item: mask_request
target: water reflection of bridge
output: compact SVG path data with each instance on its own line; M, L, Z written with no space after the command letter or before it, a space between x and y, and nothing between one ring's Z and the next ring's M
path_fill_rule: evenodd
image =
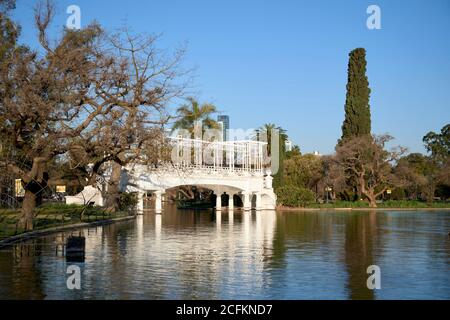
M276 224L276 214L275 210L247 211L216 211L213 215L189 211L181 213L168 206L164 214L148 214L137 216L136 225L136 240L134 244L133 256L128 258L148 261L155 265L163 265L167 273L173 272L173 276L167 279L161 285L169 292L172 288L186 285L186 291L195 290L199 298L220 298L221 286L238 287L242 286L247 289L235 294L235 298L244 297L248 294L250 286L256 295L263 294L264 288L271 285L272 279L264 275L273 254L273 247ZM153 225L153 230L147 227ZM192 298L188 296L183 298Z

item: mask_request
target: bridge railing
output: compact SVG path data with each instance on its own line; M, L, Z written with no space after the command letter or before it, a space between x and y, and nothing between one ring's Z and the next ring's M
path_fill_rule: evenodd
M194 139L188 139L179 137L171 138L172 150L171 158L174 165L181 168L193 168L217 171L222 171L224 170L238 172L262 172L265 168L270 166L270 158L267 151L267 143L265 142L251 140L229 141L209 141Z

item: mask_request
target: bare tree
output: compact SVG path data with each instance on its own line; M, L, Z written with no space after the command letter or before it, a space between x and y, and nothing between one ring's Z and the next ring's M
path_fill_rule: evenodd
M185 52L184 48L176 50L173 54L169 55L156 47L159 36L149 35L135 35L127 28L123 28L119 32L108 37L104 49L114 60L114 66L103 76L108 80L105 86L97 87L98 99L110 107L112 111L96 119L95 124L85 137L81 139L77 149L73 154L77 153L78 164L85 166L90 163L90 184L94 183L95 177L109 169L106 196L106 208L112 212L118 210L119 186L122 168L131 162L156 166L161 160L166 143L164 127L171 118L168 109L169 104L182 97L189 83L189 71L181 70L181 63Z
M48 40L47 33L54 11L52 4L48 1L39 3L35 10L35 20L39 35L39 41L45 52L41 55L26 48L15 48L1 65L0 112L1 131L4 144L10 147L14 156L2 158L2 164L21 178L25 193L18 227L30 231L33 227L34 209L43 191L51 180L47 168L48 164L58 157L65 155L73 147L76 140L83 139L83 134L91 130L96 119L112 111L112 105L99 99L101 92L97 89L113 85L102 77L113 65L113 61L98 51L98 44L103 34L101 28L96 23L78 31L65 30L63 35L53 47Z
M377 207L376 199L386 191L390 187L398 183L392 169L392 164L407 150L401 147L395 148L389 151L385 150L385 144L393 138L389 135L375 136L367 135L350 139L341 145L337 147L334 162L335 170L339 171L347 177L353 176L356 180L357 185L363 196L367 198L371 207Z

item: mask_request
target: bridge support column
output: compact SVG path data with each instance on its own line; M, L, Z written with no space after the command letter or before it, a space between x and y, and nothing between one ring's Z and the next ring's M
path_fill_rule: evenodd
M234 194L230 194L229 196L228 205L228 210L230 210L230 211L234 209L234 200L233 198Z
M161 213L162 211L162 191L156 191L155 194L156 197L155 202L155 212L157 213Z
M138 192L137 197L138 195L137 204L137 213L139 214L143 214L144 206L144 193L142 192Z
M251 204L250 193L248 192L243 192L243 207L245 211L247 211L251 210Z
M262 196L261 192L257 192L259 193L256 193L256 210L262 210Z
M221 198L221 194L219 193L217 193L216 202L216 211L221 211L221 205L222 207Z

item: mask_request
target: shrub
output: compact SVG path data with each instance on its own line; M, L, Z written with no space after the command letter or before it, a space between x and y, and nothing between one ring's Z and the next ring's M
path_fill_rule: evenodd
M132 210L136 207L138 202L137 195L138 194L132 193L127 193L123 192L125 193L121 193L119 199L119 210L123 211L127 211Z
M314 202L315 198L314 193L310 190L303 187L296 186L290 185L286 185L276 189L275 191L277 195L278 204L291 207L301 207L306 206L309 202Z
M392 191L391 196L390 194L389 200L404 200L406 198L406 194L404 189L402 188L394 188Z

